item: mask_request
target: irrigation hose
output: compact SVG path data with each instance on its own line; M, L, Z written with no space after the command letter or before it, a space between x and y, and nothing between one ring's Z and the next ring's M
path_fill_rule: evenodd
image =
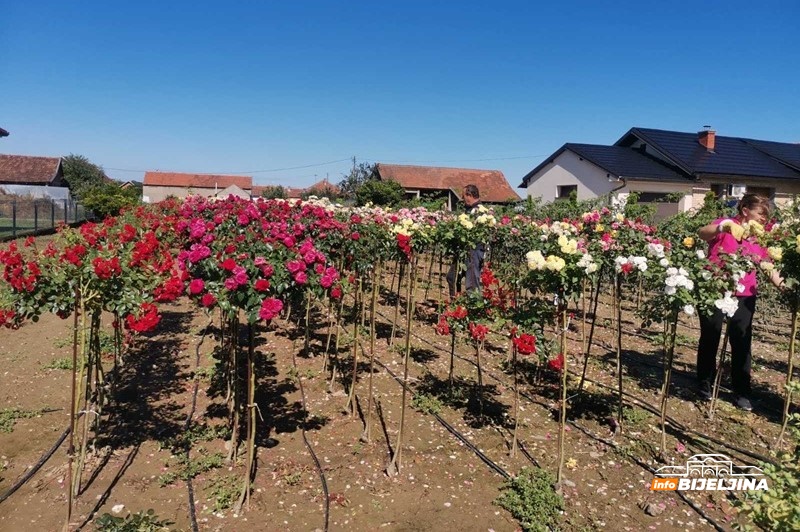
M13 485L2 495L0 497L0 504L14 493L28 481L49 459L61 445L69 434L71 428L67 427L53 446L45 453L42 456L37 463L33 466Z
M301 426L301 433L304 443L308 450L316 466L317 470L322 486L324 498L324 531L328 532L329 528L330 504L330 498L326 478L322 466L307 437L304 422ZM308 412L305 393L302 381L298 373L297 380L298 386L300 391L305 422L308 416ZM296 360L296 349L292 348L292 360L295 371L298 371Z
M687 436L694 436L698 438L704 439L733 451L737 452L752 459L766 463L775 464L774 460L768 457L723 441L717 438L695 430L684 425L668 415L666 419L672 427ZM624 391L623 395L632 400L639 406L652 413L660 416L660 412L650 405L643 399ZM412 333L413 336L425 344L443 352L449 352L432 342L416 334ZM619 390L594 380L587 377L585 380L599 387L614 391L615 393ZM506 382L486 370L485 374L500 383L507 386ZM533 403L542 404L542 403L533 399L527 394L521 391L520 396ZM456 357L474 366L475 362L456 353ZM570 374L580 377L580 374L571 371ZM382 313L378 312L383 318L388 319L388 317ZM497 335L501 334L494 331L490 331Z
M714 519L710 517L698 506L681 492L677 490L674 492L697 513L719 532L726 532L726 529L717 523ZM590 438L613 448L618 447L611 442L594 434L590 431L573 421L569 421L570 424ZM627 456L639 466L653 474L657 473L649 465L634 456Z
M449 432L459 440L477 456L482 461L494 471L506 479L512 478L504 469L493 461L481 451L462 434L439 415L433 411L431 415ZM404 388L413 393L413 390L408 386L382 362L377 357L373 359L379 365L396 381ZM361 346L362 352L364 351L363 346Z

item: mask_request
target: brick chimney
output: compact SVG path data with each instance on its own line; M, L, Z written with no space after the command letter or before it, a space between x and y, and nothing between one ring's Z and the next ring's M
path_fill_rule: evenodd
M712 152L715 150L715 138L716 132L708 126L704 126L704 130L698 132L698 141L707 151Z

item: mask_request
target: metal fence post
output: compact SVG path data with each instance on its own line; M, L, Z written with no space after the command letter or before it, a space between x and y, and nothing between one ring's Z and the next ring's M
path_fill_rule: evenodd
M55 228L55 203L52 199L50 200L51 206L51 228Z
M17 223L17 203L15 198L13 201L12 199L12 237L16 238L17 234L16 235Z
M35 200L34 203L34 232L38 232L38 204Z
M64 223L67 224L68 222L68 200L65 199L64 202Z

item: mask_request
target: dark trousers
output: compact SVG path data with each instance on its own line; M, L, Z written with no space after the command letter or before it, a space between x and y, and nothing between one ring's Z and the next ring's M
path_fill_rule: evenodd
M731 382L733 391L738 395L748 396L751 391L751 381L750 377L751 365L752 321L755 310L756 296L739 297L739 306L733 317L729 319L728 334L731 352ZM721 336L723 332L723 313L718 309L712 316L700 316L701 331L697 356L697 376L700 381L713 381L716 373L717 356Z
M456 262L452 263L446 276L450 299L454 298L456 294L461 291L462 279L466 281L465 290L480 289L481 285L480 279L485 253L483 247L479 247L469 251L466 258L465 271L459 267Z

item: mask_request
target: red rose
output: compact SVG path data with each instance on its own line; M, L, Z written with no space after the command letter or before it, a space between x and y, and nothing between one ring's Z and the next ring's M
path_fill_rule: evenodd
M199 279L192 279L189 284L189 290L190 294L195 295L200 294L204 289L204 280L197 278Z
M209 293L207 293L202 296L201 301L201 305L204 307L209 308L215 305L216 303L216 298L213 294Z
M265 321L269 321L278 315L283 308L283 304L282 301L276 298L268 298L263 301L259 313L259 317Z

